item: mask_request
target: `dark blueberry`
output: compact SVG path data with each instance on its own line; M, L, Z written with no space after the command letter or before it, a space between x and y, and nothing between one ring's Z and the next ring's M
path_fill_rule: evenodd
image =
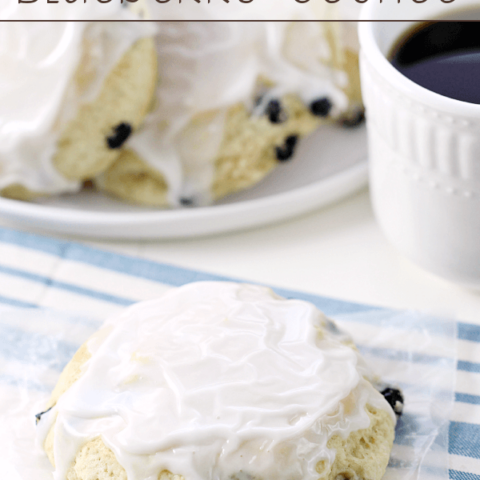
M35 415L36 423L37 425L40 421L42 416L50 411L53 407L50 407L49 409L45 411Z
M116 149L121 148L126 141L132 133L132 128L130 124L126 123L121 123L113 129L113 134L107 138L107 143L110 149Z
M310 105L310 110L313 115L320 117L327 117L332 109L333 105L329 98L325 97L313 101Z
M281 162L287 161L292 157L295 151L296 146L298 142L298 135L291 135L286 138L284 144L280 146L275 147L276 158Z
M279 100L270 100L265 109L265 113L268 117L270 122L274 124L278 124L283 123L286 119L286 115Z
M353 128L358 126L362 124L365 120L365 112L363 108L361 110L360 108L355 110L346 116L341 119L341 123L343 127L348 128Z
M381 393L390 405L394 411L397 416L399 416L403 413L404 400L403 396L400 390L398 389L388 387L381 391Z
M182 206L189 207L194 206L195 203L193 198L183 197L179 199L179 201Z

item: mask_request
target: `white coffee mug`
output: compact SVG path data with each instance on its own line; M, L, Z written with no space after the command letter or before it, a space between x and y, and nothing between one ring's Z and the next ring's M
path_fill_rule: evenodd
M412 82L392 66L388 59L389 52L400 37L411 27L413 22L362 22L359 26L361 50L361 72L362 88L367 114L370 156L370 184L373 207L378 221L387 238L408 257L431 272L468 287L480 288L480 105L467 103L439 95ZM401 4L370 2L364 7L361 18L374 19L397 18L434 18L446 11L445 5L439 0L419 4L407 2ZM462 8L478 6L480 13L480 1L462 1Z

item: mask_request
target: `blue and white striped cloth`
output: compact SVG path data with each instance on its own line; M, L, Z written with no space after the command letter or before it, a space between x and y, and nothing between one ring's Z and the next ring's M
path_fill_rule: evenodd
M60 371L76 349L100 324L101 320L135 302L156 297L169 288L194 281L232 279L95 249L83 245L0 228L0 303L6 308L0 309L0 409L12 408L13 394L20 387L32 392L37 391L40 399L53 386ZM456 348L458 360L456 370L455 401L452 412L448 411L449 368L453 366L449 338L453 333L453 323L420 315L413 312L394 312L319 296L275 288L276 292L283 296L303 299L312 302L328 315L339 320L362 348L365 355L385 370L379 372L388 380L397 382L405 389L413 388L412 395L427 396L439 401L425 414L430 417L428 429L438 420L437 446L430 449L433 454L419 476L392 475L388 478L446 478L441 465L446 459L441 450L448 447L449 477L456 480L480 480L480 364L474 361L480 357L480 326L458 322ZM404 420L405 441L397 445L396 456L398 471L407 464L401 457L408 456L408 428L418 431L428 428L421 424L421 408L419 400L416 413ZM46 307L77 313L67 315L51 315L37 309L22 317L7 307L37 308ZM443 407L450 417L449 434L441 437ZM440 380L427 392L420 393L419 384L428 385L433 374ZM428 443L433 438L425 429L423 440ZM0 471L5 466L0 443ZM48 368L40 370L38 366L48 359ZM399 372L400 377L388 378L390 372ZM18 371L29 373L19 377ZM30 479L37 479L33 470ZM38 364L32 364L32 357Z

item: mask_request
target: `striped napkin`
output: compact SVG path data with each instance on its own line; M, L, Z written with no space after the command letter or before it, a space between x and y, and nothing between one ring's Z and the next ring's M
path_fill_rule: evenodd
M5 480L30 479L40 480L38 467L22 457L26 451L32 452L31 431L34 427L29 415L42 405L56 381L59 373L81 343L100 326L103 319L137 301L154 298L170 288L194 281L215 281L232 279L90 248L83 245L0 228L0 306L0 414L0 423L8 426L0 429L0 469ZM474 363L480 339L480 327L470 324L453 322L413 312L392 311L284 289L273 288L281 296L311 301L350 333L364 354L384 380L401 386L407 398L405 414L398 424L396 442L386 479L439 479L480 480L480 363ZM13 466L20 464L23 469L20 477ZM455 367L455 353L459 359Z

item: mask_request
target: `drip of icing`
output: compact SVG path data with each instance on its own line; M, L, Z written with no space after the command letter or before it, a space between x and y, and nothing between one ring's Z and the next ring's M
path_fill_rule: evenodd
M137 304L111 320L89 341L88 348L92 356L85 365L82 376L60 398L56 406L42 418L41 443L54 421L55 480L63 480L77 452L85 442L100 436L126 471L128 480L156 480L160 471L167 470L191 480L236 478L317 479L316 465L319 460L334 461L335 452L327 448L327 442L334 434L346 437L353 431L368 427L370 421L365 409L366 404L388 411L395 423L395 416L387 402L368 380L372 376L359 354L313 305L303 301L282 299L265 287L203 281L172 290L157 300Z
M0 140L0 189L12 184L21 184L32 191L52 194L76 191L81 187L80 182L66 180L54 168L52 162L59 136L69 119L73 118L80 104L94 99L108 73L123 54L143 33L144 28L136 24L72 22L39 23L5 22L0 31ZM65 20L79 18L118 20L133 18L130 14L118 4L104 5L96 2L68 4L64 2L54 5L39 2L26 6L10 2L0 7L0 18L11 20L54 18ZM89 52L91 68L89 82L82 90L73 80L88 44L93 46Z

